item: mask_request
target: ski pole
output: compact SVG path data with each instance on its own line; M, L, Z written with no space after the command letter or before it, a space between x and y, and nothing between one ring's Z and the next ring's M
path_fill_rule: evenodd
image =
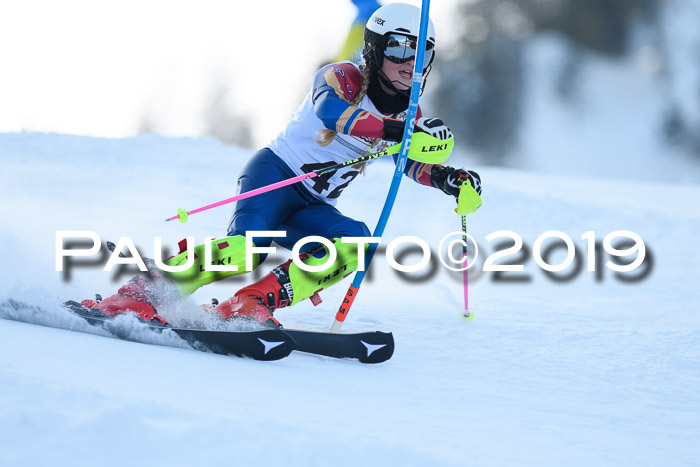
M463 263L465 268L463 271L464 298L465 307L463 317L469 321L473 320L473 313L469 312L468 293L468 237L466 215L473 213L482 205L482 200L479 194L469 182L465 180L462 184L458 198L458 205L454 212L461 215L462 221Z
M227 199L208 205L189 211L179 208L176 215L165 220L168 221L178 219L184 224L187 220L189 215L197 213L240 200L248 198L294 184L304 180L310 179L329 172L337 170L344 167L375 159L385 155L390 155L399 152L399 143L376 153L363 156L327 167L319 170L301 175L249 191Z
M426 47L430 0L422 0L422 5L420 13L420 22L416 55L414 65L413 77L402 142L391 185L381 215L372 237L381 237L383 233L397 195L407 160L417 114L418 102L422 85L424 56ZM333 323L330 328L331 332L339 332L356 297L366 272L377 249L377 243L371 243L366 254L364 270L358 270L337 312Z
M464 299L464 312L463 317L469 321L473 320L473 314L469 311L468 288L468 246L466 214L461 216L462 220L462 229L463 251L463 258L464 264L463 277Z

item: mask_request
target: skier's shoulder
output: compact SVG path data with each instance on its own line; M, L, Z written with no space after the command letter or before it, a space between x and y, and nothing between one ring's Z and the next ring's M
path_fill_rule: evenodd
M314 88L326 85L332 87L337 95L350 102L360 90L362 86L362 74L358 66L354 63L350 61L345 61L341 62L329 64L321 68L316 74L314 82Z
M316 76L324 76L330 72L339 74L341 76L346 76L354 78L361 78L361 74L359 66L355 63L351 61L342 61L340 62L330 63L320 68L316 74Z

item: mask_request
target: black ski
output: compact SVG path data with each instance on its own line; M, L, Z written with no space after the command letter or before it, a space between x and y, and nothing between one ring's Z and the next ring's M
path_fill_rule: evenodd
M273 360L285 357L294 350L336 358L354 358L364 363L378 363L388 360L393 355L394 347L393 334L378 331L352 334L345 334L318 332L289 329L274 329L262 331L211 331L168 327L191 345L203 347L215 353L250 357L261 360ZM68 309L97 325L94 312L73 301L64 304ZM259 340L271 339L274 335L277 343L284 341L275 352L266 345L261 351ZM149 270L157 270L154 260L147 258L143 258ZM115 243L107 241L107 248L114 253L116 247ZM149 326L158 327L161 323L151 322ZM102 321L109 318L103 316ZM120 251L119 256L125 257Z
M234 355L240 357L247 357L259 360L277 360L288 356L293 349L291 342L279 338L275 330L237 331L231 332L223 331L192 329L182 329L164 325L157 321L141 324L154 333L161 333L167 330L174 332L194 349L225 355ZM114 321L114 317L103 315L99 311L87 308L75 301L67 301L63 306L92 325L104 328L117 338L124 340L136 340L128 334L115 329L109 324Z
M363 363L381 363L392 357L394 349L393 334L380 331L349 334L344 334L276 328L247 331L234 331L178 328L155 321L141 323L144 327L153 333L174 332L195 350L206 351L218 354L252 358L258 360L277 360L288 356L292 351L296 351L342 359L349 358L356 359ZM75 301L67 301L62 305L69 311L85 320L90 324L107 330L112 336L124 340L139 341L127 331L111 324L115 317L104 315L100 310L87 308ZM19 312L42 313L40 308L10 299L0 303L0 308L8 308L14 312L8 314L11 320ZM144 258L150 271L157 270L152 260ZM115 251L115 243L106 242L110 251Z
M276 360L286 357L293 351L297 351L337 358L352 358L364 363L381 363L392 357L394 349L393 334L378 331L352 334L343 334L274 328L250 331L225 331L198 329L186 329L163 325L158 321L142 324L154 332L172 331L189 344L193 349L207 351L219 354L253 358L257 360ZM112 332L108 323L115 318L103 315L97 310L87 308L75 301L64 302L64 307L94 325L105 328L118 338L125 340L135 340L125 334Z
M171 332L176 334L195 350L262 360L276 360L286 357L293 351L297 351L337 358L352 358L364 363L381 363L391 358L394 350L394 342L392 333L370 332L350 334L340 334L276 328L247 331L227 331L177 328L153 321L138 323L150 332L156 333ZM87 308L75 301L68 301L62 305L73 314L83 319L93 326L99 327L107 331L114 337L124 340L143 342L149 340L135 337L128 329L113 325L115 318L101 314L98 310ZM0 318L4 318L48 326L53 325L35 317L47 312L44 309L14 300L9 299L0 303Z

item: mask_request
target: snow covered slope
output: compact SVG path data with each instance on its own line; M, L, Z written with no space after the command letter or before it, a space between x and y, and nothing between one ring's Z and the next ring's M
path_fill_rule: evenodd
M684 465L697 464L697 440L700 430L700 322L696 306L700 299L695 272L700 260L696 241L700 226L700 186L569 178L479 167L485 187L483 208L469 218L469 230L487 256L495 249L484 237L501 229L517 232L531 250L537 237L550 229L567 233L577 246L582 269L558 273L568 281L554 281L536 266L531 254L524 258L525 271L505 278L472 270L470 298L476 317L472 323L459 319L462 302L461 276L438 265L428 279L399 277L379 254L344 327L345 331L392 330L396 339L396 353L389 362L375 366L298 354L281 361L266 363L130 342L21 322L74 326L57 305L64 300L110 294L131 275L101 272L106 257L71 269L68 276L55 271L55 234L57 230L92 230L106 241L129 235L145 255L152 256L154 235L171 247L184 236L225 236L230 206L198 214L186 224L163 222L180 207L192 209L233 195L237 173L250 153L208 140L143 136L120 140L26 133L0 135L2 222L0 229L0 302L10 297L46 308L47 313L0 318L0 465L249 465L255 462L276 465ZM383 243L406 234L423 238L435 251L442 237L461 228L447 196L404 180ZM595 273L586 271L586 243L580 236L593 229L598 240L614 230L631 230L643 238L651 256L645 264L646 276L629 281L640 272L619 276L599 262ZM379 162L345 191L338 208L374 227L390 182L392 164ZM347 281L323 293L324 303L316 308L307 302L276 313L285 326L326 330L348 285ZM170 320L195 316L197 303L232 295L237 288L277 265L273 257L250 277L229 280L199 290L181 309L162 311ZM549 260L554 264L564 259L560 249ZM403 260L407 264L419 258L412 254ZM517 263L518 254L504 260Z

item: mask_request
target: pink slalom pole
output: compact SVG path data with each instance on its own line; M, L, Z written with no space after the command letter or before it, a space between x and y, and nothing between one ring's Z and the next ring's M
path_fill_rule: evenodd
M199 208L186 212L187 215L193 214L214 208L223 205L251 197L302 181L308 179L318 176L318 173L314 172L305 174L255 189L221 201ZM166 219L166 222L180 218L180 214Z
M468 271L466 268L463 272L464 297L465 311L469 311L468 290ZM465 264L468 264L468 260L467 255L465 250L464 259Z
M382 156L397 153L401 144L396 144L374 154L369 154L324 168L315 172L311 172L255 189L221 201L189 211L182 209L178 209L178 214L165 220L169 221L177 219L185 223L189 215L197 213L240 200L268 192L312 178L322 174L337 170L343 167L356 164L378 158Z

